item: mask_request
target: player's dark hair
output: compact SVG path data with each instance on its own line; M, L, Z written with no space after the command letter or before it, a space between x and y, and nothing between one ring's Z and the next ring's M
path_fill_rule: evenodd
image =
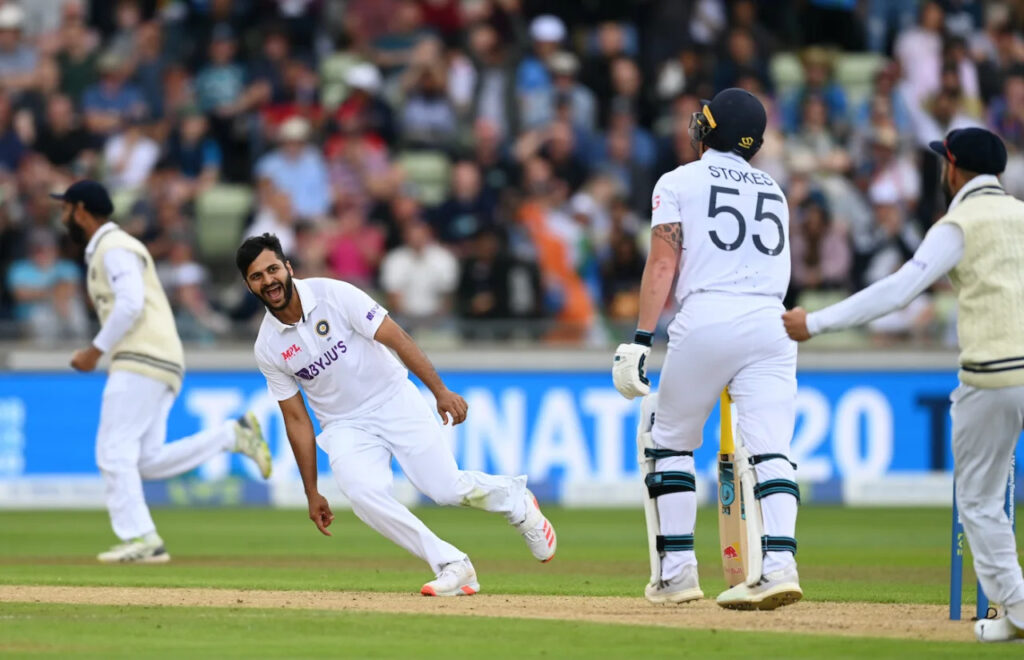
M265 250L271 250L284 263L286 259L280 241L275 235L268 232L258 236L252 236L248 238L241 244L236 253L236 264L243 278L247 277L248 269L254 260Z

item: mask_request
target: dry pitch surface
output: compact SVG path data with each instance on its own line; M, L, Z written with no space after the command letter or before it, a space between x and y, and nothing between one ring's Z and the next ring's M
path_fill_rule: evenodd
M805 602L768 612L743 612L724 610L709 599L687 605L656 607L639 598L480 594L470 597L437 599L410 594L363 592L241 590L229 589L39 586L0 585L0 602L49 603L101 605L135 605L181 607L281 608L409 614L429 614L581 621L612 624L651 625L677 628L764 631L940 641L973 641L971 623L947 621L943 605Z

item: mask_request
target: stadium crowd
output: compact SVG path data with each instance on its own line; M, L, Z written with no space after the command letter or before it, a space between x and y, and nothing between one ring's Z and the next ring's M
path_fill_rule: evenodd
M939 164L924 145L955 127L984 124L1004 136L1012 158L1003 182L1017 196L1024 194L1024 2L881 0L545 0L0 0L0 326L5 334L49 341L88 335L91 323L84 297L80 255L59 230L59 208L47 194L83 176L102 180L113 193L119 222L149 245L186 340L216 340L261 314L232 270L231 251L242 236L270 230L279 236L299 276L336 276L377 292L397 318L417 330L473 339L527 338L601 345L634 320L646 246L651 188L660 174L696 158L686 128L701 99L734 85L761 97L770 117L764 146L753 162L782 183L790 203L793 280L789 299L813 306L870 283L900 267L945 206L938 180ZM871 327L876 341L907 337L940 343L951 311L939 290Z

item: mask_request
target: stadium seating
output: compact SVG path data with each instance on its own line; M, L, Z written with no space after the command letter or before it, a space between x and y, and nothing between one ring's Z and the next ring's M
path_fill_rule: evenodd
M203 193L196 199L196 228L199 251L204 259L224 259L230 261L238 245L246 219L251 209L253 201L253 193L247 185L216 185Z

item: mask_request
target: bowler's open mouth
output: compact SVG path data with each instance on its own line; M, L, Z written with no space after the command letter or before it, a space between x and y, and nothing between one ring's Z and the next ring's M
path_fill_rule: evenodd
M275 283L263 289L263 294L266 299L272 302L280 302L284 296L284 287L279 283Z

